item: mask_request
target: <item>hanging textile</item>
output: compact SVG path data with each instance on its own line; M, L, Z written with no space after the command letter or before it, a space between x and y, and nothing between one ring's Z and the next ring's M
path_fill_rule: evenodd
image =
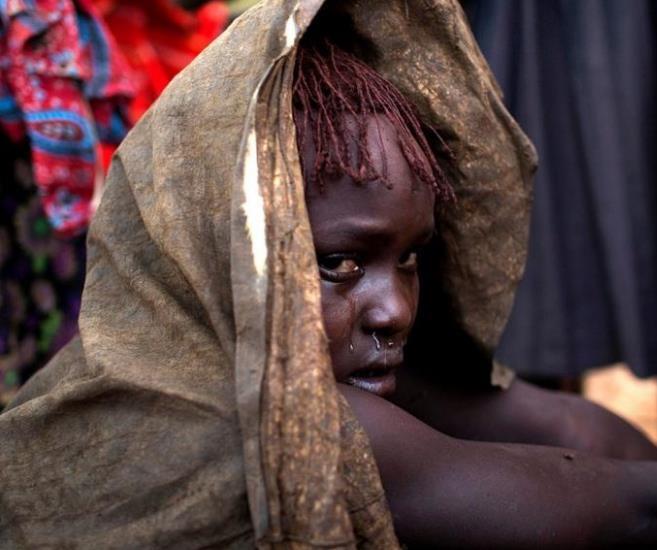
M470 16L472 27L482 50L505 93L506 104L536 145L541 161L537 175L527 270L497 356L521 374L546 377L577 376L588 368L625 361L639 377L657 374L657 205L657 136L657 106L654 99L657 89L657 5L649 0L623 1L569 0L468 0L463 2Z

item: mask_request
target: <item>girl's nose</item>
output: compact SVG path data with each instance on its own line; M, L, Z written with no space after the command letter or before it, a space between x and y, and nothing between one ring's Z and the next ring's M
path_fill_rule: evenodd
M368 333L375 332L384 336L390 336L410 330L414 317L416 300L413 290L407 283L393 276L389 276L369 286L366 296L360 296L360 301L364 305L363 316L361 320L363 330Z

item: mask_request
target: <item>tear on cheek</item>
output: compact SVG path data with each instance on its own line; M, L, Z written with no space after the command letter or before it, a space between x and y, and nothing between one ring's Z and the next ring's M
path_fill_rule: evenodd
M353 352L354 348L354 344L352 340L352 335L356 321L357 303L357 299L352 296L341 296L332 290L322 290L322 311L324 326L331 345L331 346L343 344L348 348L348 350Z
M322 315L324 322L324 326L327 335L332 342L343 341L353 344L352 339L353 330L357 320L358 298L350 293L341 293L336 287L340 286L329 283L322 283Z

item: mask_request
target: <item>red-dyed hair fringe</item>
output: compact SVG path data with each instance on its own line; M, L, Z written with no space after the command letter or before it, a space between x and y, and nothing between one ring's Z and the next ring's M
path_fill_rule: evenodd
M387 176L387 160L383 157L383 173L378 173L367 148L367 134L368 118L373 115L383 115L396 130L401 151L417 179L431 186L440 202L453 200L454 193L427 139L427 133L436 136L445 150L446 146L436 131L421 122L414 107L397 89L374 70L351 54L327 41L317 44L301 44L298 52L293 87L294 116L299 150L302 156L307 140L311 138L316 160L310 172L304 167L305 184L317 184L322 188L325 184L325 177L331 178L341 175L349 175L357 184L378 179L390 186ZM351 158L349 145L355 141L357 147L357 158Z

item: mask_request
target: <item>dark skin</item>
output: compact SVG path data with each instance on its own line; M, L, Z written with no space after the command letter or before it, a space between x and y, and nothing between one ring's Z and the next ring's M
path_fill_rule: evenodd
M642 433L625 421L602 407L575 395L539 388L517 378L507 391L496 388L470 388L461 386L441 387L432 384L417 370L401 369L398 376L397 390L392 399L397 405L441 432L456 437L478 441L526 443L565 447L610 458L641 460L657 460L657 448Z
M388 397L395 391L396 373L403 362L403 347L415 320L419 294L417 267L417 253L431 238L435 230L433 213L434 195L428 185L409 184L413 177L396 142L396 133L382 120L382 132L380 137L374 125L370 125L370 142L377 144L383 141L392 185L390 189L377 180L357 185L347 176L331 181L322 189L308 188L306 194L322 285L323 316L336 378L383 397ZM374 146L371 152L375 161L382 163L380 147ZM366 203L373 212L381 212L379 216L363 216L363 207Z
M395 130L381 117L371 118L369 149L376 162L381 163L381 146L385 151L390 188L377 181L356 185L347 176L328 182L324 190L307 189L307 203L320 270L324 319L336 380L369 436L400 539L411 546L451 545L500 547L553 546L563 547L657 542L657 463L614 460L562 448L522 444L562 444L566 440L592 450L622 455L618 448L629 447L634 456L649 456L654 449L641 435L608 413L599 415L597 406L563 405L560 397L516 381L509 392L472 393L433 388L403 367L403 345L413 326L417 312L419 283L415 260L433 230L434 199L430 188L417 184L397 144ZM600 445L571 424L580 412L589 420L578 422L603 434ZM301 152L307 170L313 165L312 150ZM573 433L564 437L553 427L566 424ZM466 441L452 436L496 442ZM405 410L385 399L395 399Z

